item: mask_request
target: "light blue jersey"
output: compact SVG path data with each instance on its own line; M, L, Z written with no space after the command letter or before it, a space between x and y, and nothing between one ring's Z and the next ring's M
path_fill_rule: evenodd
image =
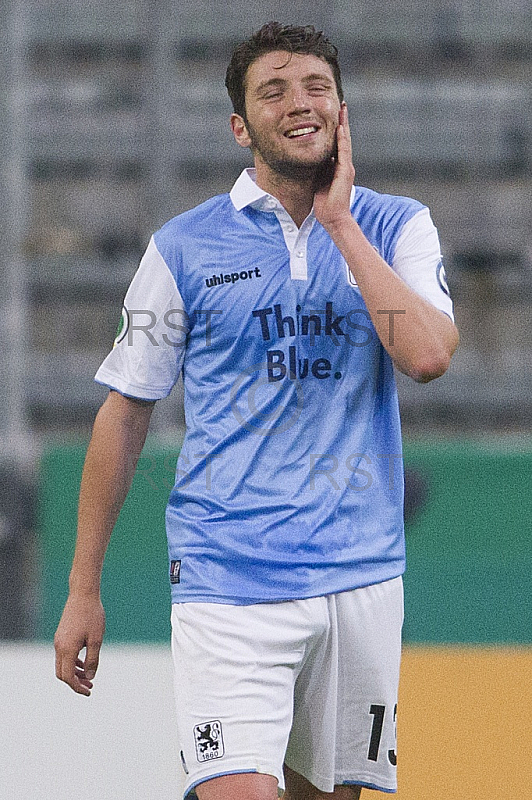
M184 377L186 432L166 515L173 602L200 601L242 604L310 597L343 591L394 578L404 572L403 480L398 402L391 360L378 339L363 299L341 254L311 213L299 230L279 203L254 184L252 170L243 172L230 194L218 196L167 223L152 239L126 297L123 332L95 378L126 395L154 400L168 395L182 368ZM451 316L437 235L426 208L411 199L381 195L358 186L352 195L352 213L372 245L411 287ZM393 326L393 309L383 309Z

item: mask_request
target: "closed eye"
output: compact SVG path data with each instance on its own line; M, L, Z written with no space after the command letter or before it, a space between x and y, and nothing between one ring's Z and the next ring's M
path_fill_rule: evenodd
M326 93L330 91L331 89L330 85L315 84L308 87L307 90L310 94L317 95Z

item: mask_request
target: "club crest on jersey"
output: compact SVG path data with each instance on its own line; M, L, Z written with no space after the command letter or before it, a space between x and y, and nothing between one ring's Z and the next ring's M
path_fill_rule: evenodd
M222 727L221 722L217 720L204 723L194 726L194 735L197 759L200 763L223 757L225 751L222 733Z
M129 326L129 313L126 307L123 306L120 320L115 337L113 347L116 347L125 337L127 333Z

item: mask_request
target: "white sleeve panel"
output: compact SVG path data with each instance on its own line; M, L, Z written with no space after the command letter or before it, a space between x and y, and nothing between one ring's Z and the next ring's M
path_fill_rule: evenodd
M174 280L152 237L125 297L121 326L112 350L103 362L95 376L96 381L117 390L124 395L147 400L156 400L167 396L177 380L184 359L187 329L187 317L182 299Z
M426 207L413 216L405 225L397 240L392 266L395 272L417 293L453 319L453 307L446 281L438 234Z

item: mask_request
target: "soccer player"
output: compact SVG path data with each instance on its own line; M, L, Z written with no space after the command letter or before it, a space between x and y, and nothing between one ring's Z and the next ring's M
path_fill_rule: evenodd
M228 194L218 196L168 222L152 238L126 296L122 330L95 378L111 390L96 419L81 484L78 535L67 603L56 634L57 676L81 694L90 695L105 627L99 587L105 550L144 442L154 402L168 394L182 370L184 376L186 432L167 512L178 739L187 797L202 800L273 800L284 788L286 800L357 799L363 786L390 792L396 791L396 724L404 566L402 462L398 408L393 366L422 383L444 374L458 341L436 232L427 209L412 199L383 195L355 186L347 112L335 47L314 28L269 24L235 49L225 80L235 110L230 119L236 143L251 150L255 167L244 171Z

